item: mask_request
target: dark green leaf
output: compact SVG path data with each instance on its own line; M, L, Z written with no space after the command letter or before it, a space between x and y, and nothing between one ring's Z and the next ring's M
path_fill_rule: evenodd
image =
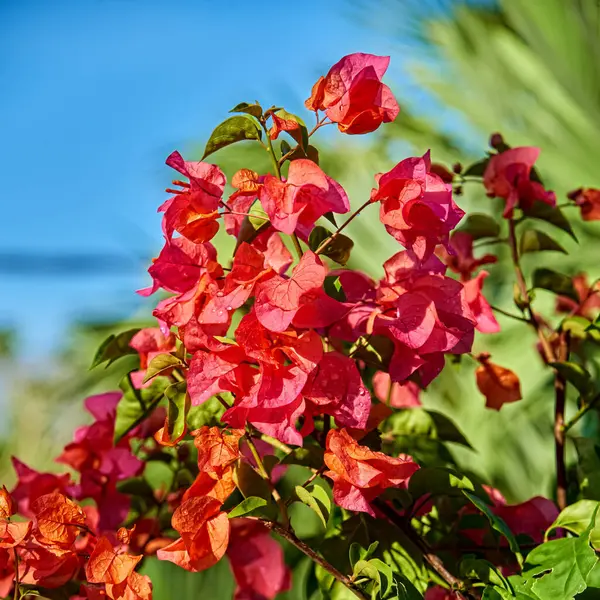
M245 498L256 497L263 498L269 503L271 498L271 491L267 482L245 461L239 461L234 468L234 482L242 494Z
M152 359L149 364L143 382L147 382L156 376L165 372L166 371L175 367L179 367L184 366L181 360L169 353L159 354Z
M473 558L468 557L462 560L460 567L460 574L461 578L466 578L481 581L489 585L497 586L508 591L510 590L510 586L505 578L495 566L486 560Z
M281 464L285 465L292 464L309 467L314 469L318 469L323 466L323 459L324 453L323 449L317 446L311 446L313 445L300 448L295 448L282 459Z
M474 163L465 169L465 171L461 174L464 176L473 176L482 177L490 160L489 156L485 158Z
M250 115L256 118L260 118L263 112L261 106L257 103L251 104L244 102L242 102L229 111L231 113L245 113Z
M118 491L123 494L141 497L151 499L154 503L154 493L153 489L144 477L136 477L117 482L116 485Z
M342 286L340 278L338 276L330 275L326 276L323 288L326 294L331 297L341 302L346 302L346 296Z
M463 489L474 491L474 487L471 481L465 476L460 474L453 470L441 467L426 467L420 469L411 476L408 490L415 500L426 494L437 495L460 495Z
M228 513L228 518L233 518L245 516L250 514L258 509L266 506L267 502L264 498L251 496L246 498L239 504Z
M523 211L523 213L526 217L535 218L549 223L569 234L575 241L578 241L568 220L559 208L551 206L541 201L535 201L532 207Z
M322 216L326 219L333 225L337 228L338 226L336 222L335 216L333 212L330 211L326 213Z
M205 425L214 426L220 424L220 418L225 411L224 407L215 395L208 400L198 406L192 406L188 412L187 421L189 429L192 431ZM228 391L220 394L230 403L232 403L232 398Z
M129 345L131 340L140 329L130 329L117 335L112 334L101 344L96 353L92 362L90 369L94 368L103 362L107 362L107 367L116 360L124 356L137 353L138 352Z
M350 238L340 233L335 239L328 244L322 253L324 255L343 266L348 262L354 243ZM316 251L325 240L332 236L332 233L322 226L316 226L310 234L308 243L311 250Z
M174 440L178 439L184 435L186 428L186 422L187 416L190 406L190 398L187 392L187 384L184 380L173 384L166 388L164 393L168 401L167 412L168 431L170 439Z
M257 124L252 118L244 116L235 116L229 118L215 128L210 137L207 143L202 159L203 160L209 155L220 149L240 141L247 140L261 140L262 134Z
M160 402L164 396L164 391L169 383L166 378L157 378L147 387L138 390L134 387L129 374L118 384L124 394L117 405L114 438L116 444L128 433L150 415Z
M532 280L533 282L532 288L539 288L548 290L558 295L566 296L578 302L580 301L574 287L571 278L568 276L546 268L539 268L534 271Z
M580 393L583 397L587 397L593 390L593 385L591 376L586 369L577 363L564 361L566 362L555 362L549 363L563 378L574 386Z
M327 523L331 509L331 500L323 488L317 484L308 489L301 486L295 486L295 492L300 501L306 505L314 511L322 522L324 527L327 528Z
M474 240L485 238L495 238L499 236L500 232L500 225L494 218L488 215L479 213L474 213L467 216L463 224L459 227L459 231L467 233L472 236Z
M523 232L520 239L520 253L523 254L544 251L555 251L567 254L566 250L557 242L543 232L535 229L530 229Z
M578 538L564 538L547 542L533 549L527 557L522 575L525 580L533 580L532 589L542 600L548 599L567 600L586 589L588 578L598 561L596 554L590 544L590 535L595 522L597 507L588 526Z
M387 371L388 370L390 361L394 351L394 344L389 337L381 335L373 335L360 337L350 349L351 354L355 359L359 359L374 367Z
M497 531L506 538L509 543L510 548L517 558L520 564L522 561L522 557L519 546L514 535L505 522L505 521L492 512L491 508L481 499L473 494L463 489L463 494L468 498L475 507L487 517L489 522L493 529Z

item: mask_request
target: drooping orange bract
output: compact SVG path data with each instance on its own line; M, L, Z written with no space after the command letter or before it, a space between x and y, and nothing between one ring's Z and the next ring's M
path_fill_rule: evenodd
M86 522L86 515L80 506L59 492L55 492L38 497L32 504L31 508L35 516L36 529L35 534L41 543L52 544L65 548L70 548Z
M16 511L15 504L10 494L4 485L0 490L0 519L7 519L11 517Z
M519 377L511 370L493 363L485 359L476 371L476 379L477 385L482 394L486 397L486 407L498 410L506 403L514 402L522 399Z
M107 538L103 536L98 541L86 565L85 569L87 581L91 583L99 583L120 584L126 580L133 571L141 559L141 555L135 556L119 551Z
M239 440L244 434L244 430L222 430L217 427L212 427L204 426L196 431L194 437L194 443L198 451L198 467L200 471L217 472L233 463L240 457Z
M336 503L343 508L375 515L370 503L387 488L402 486L419 467L410 456L391 457L380 452L374 452L367 447L359 445L344 428L340 430L332 430L328 433L326 443L325 463L330 470L324 473L334 481L333 496Z

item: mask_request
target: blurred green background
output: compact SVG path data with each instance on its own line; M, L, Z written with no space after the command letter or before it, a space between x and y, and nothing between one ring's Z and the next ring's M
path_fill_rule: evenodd
M328 134L319 137L322 168L345 187L355 207L363 203L373 184L373 174L386 170L405 157L431 149L433 160L449 166L458 161L468 164L484 155L490 132L501 131L510 145L538 145L542 150L539 167L547 188L554 189L561 203L568 191L581 186L600 186L600 3L596 0L503 0L482 2L390 0L373 1L337 2L320 15L317 4L293 8L299 19L291 41L277 15L269 15L276 40L254 42L260 11L233 1L217 21L226 33L230 20L248 25L246 44L263 44L259 61L249 63L242 53L230 59L254 82L235 97L236 72L203 73L202 61L211 61L209 47L195 57L178 52L176 30L167 33L168 58L200 73L207 94L227 80L232 104L255 99L245 95L256 89L265 105L288 97L296 113L316 77L345 53L360 51L391 54L393 66L387 78L403 109L396 122L361 140ZM126 365L116 365L105 371L87 371L94 349L107 333L149 323L150 304L133 299L133 289L143 286L145 265L160 247L159 221L154 218L152 234L139 233L133 223L112 218L102 225L117 235L115 259L95 264L85 243L61 253L57 263L25 233L25 245L2 246L0 265L4 303L0 341L0 378L2 421L0 428L0 482L12 484L9 457L12 453L39 469L52 468L52 458L71 437L73 427L84 419L80 401L91 392L114 388ZM552 425L553 387L540 362L531 333L501 316L502 333L476 337L475 351L491 351L494 361L519 373L525 400L505 406L500 413L487 410L474 385L473 368L465 361L460 368L449 367L422 397L425 405L443 410L457 422L476 451L456 449L456 460L500 488L510 501L523 501L536 494L552 495L554 476ZM568 256L536 255L523 259L526 274L541 264L572 274L587 270L591 281L600 275L597 245L600 225L575 223L578 245L561 231L552 235L572 253ZM210 589L209 598L231 598L227 568L221 564L210 572L192 577L168 565L153 565L157 600L185 597ZM352 266L380 276L382 262L399 249L395 241L383 233L374 209L355 221L349 230L356 243ZM151 147L161 149L148 159L160 164L171 148L165 149L166 142L176 141L186 157L199 158L206 135L225 115L229 105L204 111L200 94L196 102L198 134L168 133ZM485 291L492 304L511 309L513 280L510 266L505 259L491 268ZM237 168L269 169L259 147L239 146L213 156L230 176ZM52 331L52 343L38 349L36 338L22 332L30 324L52 321L51 297L58 286L67 287L69 295L60 301L66 315ZM458 201L463 209L499 215L500 206L486 197L478 186L467 186ZM134 211L152 213L170 174L141 171L154 187L155 206L134 192ZM311 43L311 18L330 31L327 60L301 48ZM88 11L120 10L141 14L145 9L133 0L104 0ZM96 288L79 289L72 281L74 272L106 271ZM293 63L303 65L302 85L280 63L293 54ZM304 599L302 562L295 573L295 589L287 598ZM68 193L74 163L66 155L60 176ZM52 235L68 238L86 226L67 222ZM268 67L275 60L281 93L268 83ZM192 15L198 37L209 27L201 11ZM76 302L79 293L100 297L89 310ZM186 94L186 80L174 78L168 94ZM535 301L553 317L552 299L541 293ZM39 281L61 263L51 286L40 286ZM152 62L135 66L152 80ZM118 189L120 172L130 169L126 160L113 174ZM593 417L582 425L595 436L596 423ZM77 199L90 202L86 188L78 188ZM2 66L1 76L14 81L10 68ZM1 7L17 23L19 11ZM14 308L23 304L29 312L24 318ZM24 221L44 220L36 211ZM130 255L119 256L120 241ZM6 194L8 202L16 202L15 194ZM183 10L175 20L187 19ZM122 89L128 93L126 77Z

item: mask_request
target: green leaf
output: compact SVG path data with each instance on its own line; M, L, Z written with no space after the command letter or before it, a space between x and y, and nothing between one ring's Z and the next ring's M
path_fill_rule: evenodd
M466 578L474 580L478 580L490 585L496 586L504 589L510 592L510 585L505 578L494 565L486 560L468 557L462 560L460 564L460 574L461 578Z
M371 558L376 550L380 542L376 541L371 543L367 549L363 548L358 542L354 542L350 545L349 552L349 557L351 568L360 560L367 560Z
M246 498L239 504L228 513L228 518L233 518L245 516L250 514L258 509L266 506L267 502L264 498L251 496Z
M435 496L444 495L460 495L463 489L474 491L474 487L471 481L465 476L460 474L453 470L441 467L424 467L415 472L410 478L408 490L413 497L417 499L428 493Z
M117 482L116 487L119 492L123 494L150 499L154 504L155 500L153 488L152 488L145 478L141 477L136 477Z
M489 156L476 162L466 168L462 174L464 176L477 176L482 177L490 160Z
M600 548L600 517L597 513L599 502L594 500L580 500L564 509L559 515L551 526L546 530L546 538L555 529L561 528L569 531L575 534L580 535L585 532L591 522L592 516L596 513L596 518L594 526L590 535L590 539L593 547L597 549Z
M152 359L149 364L143 382L147 382L156 376L172 368L184 366L183 362L178 358L168 353L163 354L159 354Z
M343 266L347 263L350 258L351 253L354 243L350 238L340 233L325 249L322 254L333 260ZM332 236L332 232L328 231L325 227L320 226L316 226L310 234L308 243L311 250L316 251L323 241Z
M220 418L225 411L225 407L221 403L215 395L200 405L191 407L188 413L187 418L188 427L192 431L205 425L214 426L220 424ZM221 395L231 404L232 400L231 394L222 391Z
M258 119L263 115L262 107L258 103L250 104L245 102L241 102L228 112L233 113L245 113L250 115Z
M432 439L459 444L471 449L472 447L463 434L453 422L447 417L441 413L423 408L409 408L407 409L401 409L396 412L385 421L385 431L393 434L413 436L423 436Z
M494 218L488 215L480 213L472 213L467 216L463 224L458 229L458 231L465 232L472 236L474 240L485 238L495 238L499 236L500 232L500 225Z
M532 580L526 580L522 577L518 575L508 577L508 580L512 587L515 593L514 598L517 600L551 600L549 599L541 599L532 589L532 587L535 582ZM513 596L509 596L511 599Z
M329 211L322 216L329 221L333 226L337 228L338 226L335 217L334 213L331 211Z
M567 254L567 252L563 247L544 232L534 229L530 229L523 232L520 239L520 253L524 254L543 251L555 251Z
M106 361L107 363L106 367L110 366L113 362L122 357L128 355L135 354L138 352L129 345L132 338L141 330L138 328L125 331L117 335L111 334L100 346L96 352L90 368L92 369Z
M234 468L233 476L234 482L242 494L245 498L256 497L262 498L268 502L271 500L271 491L267 482L245 461L239 461Z
M599 339L598 332L594 324L584 317L576 315L567 317L561 322L560 327L561 330L570 332L571 338L584 339L589 337L596 341Z
M532 589L542 600L548 599L567 600L584 591L588 585L588 579L598 560L595 552L590 545L590 537L598 509L593 512L592 518L588 526L578 538L564 538L547 542L533 549L527 557L522 575L525 580L533 580Z
M190 407L190 398L187 392L187 383L184 381L174 383L165 389L165 395L168 401L167 414L168 432L171 440L178 439L184 435L186 428L187 413Z
M317 446L305 446L307 447L295 448L281 460L281 465L286 465L293 464L318 469L323 466L323 461L324 453L323 449Z
M310 490L300 486L296 486L295 489L296 494L302 503L306 505L314 511L320 519L326 529L331 509L331 501L325 490L320 485L314 485Z
M568 220L560 209L556 207L553 207L541 201L535 201L530 209L523 210L523 214L527 217L534 218L547 222L564 231L567 233L577 242L577 239Z
M573 438L579 460L577 465L580 493L583 498L600 501L600 448L591 438L577 437Z
M492 512L491 508L480 498L469 492L470 491L463 490L463 494L467 497L474 506L487 517L490 524L494 530L498 531L501 535L505 537L509 544L510 548L517 558L520 564L522 563L522 557L518 543L514 535L505 522L505 521Z
M350 352L355 359L359 359L374 367L387 371L388 370L390 361L394 351L394 344L387 336L379 335L374 335L370 336L362 336L351 347Z
M248 213L247 217L248 221L252 226L255 231L257 230L265 224L269 222L269 218L266 212L263 208L259 200L256 200L252 205Z
M207 143L202 159L203 160L209 155L220 149L240 141L247 140L261 140L262 134L257 124L252 118L245 116L235 116L229 118L216 127L212 133Z
M129 375L125 376L118 385L124 394L117 405L114 438L116 444L133 429L149 416L158 405L164 396L165 389L169 383L167 379L163 378L157 378L148 387L137 390L134 386Z
M588 396L593 392L593 383L590 375L586 369L577 363L565 361L566 362L555 362L549 363L563 378L574 386L584 398Z
M559 295L568 297L579 303L579 300L570 277L547 268L539 268L534 271L532 278L533 288L538 288L545 289Z
M325 279L323 286L325 293L329 296L341 302L345 302L347 299L341 283L340 277L333 275L328 275Z

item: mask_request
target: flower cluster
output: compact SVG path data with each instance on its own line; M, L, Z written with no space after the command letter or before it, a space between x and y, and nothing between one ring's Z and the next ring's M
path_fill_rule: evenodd
M291 572L273 532L320 565L315 574L325 597L335 597L333 579L361 599L418 598L523 598L512 591L537 589L553 569L538 555L534 582L523 567L522 544L541 545L560 527L585 536L579 512L559 525L556 503L538 496L514 506L475 475L461 475L446 442L471 446L447 417L422 406L420 396L449 363L473 360L476 384L492 410L522 399L521 381L511 369L493 363L488 352L471 353L476 333L499 333L495 311L524 324L535 332L544 361L554 374L556 395L557 504L566 508L565 432L598 401L584 359L569 361L571 353L600 337L598 283L540 268L529 287L519 261L522 253L565 250L546 233L530 227L517 237L517 225L538 218L574 237L571 227L534 167L540 149L530 147L510 148L498 134L492 136L490 155L466 169L432 163L430 153L402 160L388 172L375 175L372 192L355 211L342 185L323 172L312 140L317 129L335 123L343 134L365 134L396 118L400 108L383 79L390 58L356 53L342 59L315 83L305 107L315 112L316 124L310 132L301 118L280 108L241 103L211 135L202 161L188 161L175 151L165 161L178 174L160 208L164 246L148 270L152 283L140 295L162 294L153 312L155 326L111 336L98 350L94 366L133 353L140 364L123 378L120 391L92 396L84 403L94 422L77 430L56 461L69 469L69 474L38 473L14 458L17 485L0 491L0 595L19 597L63 587L72 600L150 600L153 586L140 570L147 559L169 561L194 574L227 560L236 583L235 600L271 600L291 587ZM350 267L354 242L344 233L352 220L370 213L397 244L378 279ZM478 251L482 244L508 245L517 283L514 298L519 314L494 307L483 294L484 282L498 256ZM244 164L229 181L219 166L203 161L213 152L244 139L263 145L272 160L272 173L258 173ZM489 196L503 200L503 214L465 214L455 200L464 183L477 181ZM320 554L299 538L288 508L299 501L312 510L326 530ZM581 188L568 196L586 221L599 219L599 190ZM562 321L556 326L533 309L533 288L553 292ZM580 392L580 407L572 421L565 424L566 382ZM214 237L221 231L232 238L232 255L220 256ZM294 475L289 464L305 469L308 478L288 495ZM349 559L327 555L333 538ZM450 571L434 552L450 548ZM169 475L150 485L157 464ZM476 545L475 559L464 544Z

